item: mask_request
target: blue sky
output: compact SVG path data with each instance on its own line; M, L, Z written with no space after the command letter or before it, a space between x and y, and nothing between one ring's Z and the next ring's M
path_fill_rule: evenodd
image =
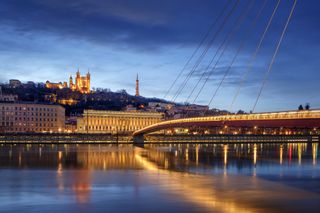
M134 94L135 76L139 73L141 85L141 95L149 97L163 97L165 93L227 1L223 0L164 0L160 1L150 0L39 0L1 0L0 5L0 81L5 82L13 78L25 81L31 80L38 82L67 80L70 74L74 74L78 68L84 73L90 68L93 87L109 88L114 91L125 88L129 93ZM285 36L268 81L257 106L257 111L270 111L296 109L299 104L310 103L312 108L320 108L319 60L320 16L320 1L313 0L303 1L299 0L296 9ZM268 0L256 27L249 34L250 24L261 7L263 0L258 0L253 4L238 31L227 47L226 51L196 102L203 105L208 103L244 36L249 36L248 41L240 53L212 103L211 107L228 109L243 74L247 68L248 61L254 50L277 0ZM247 80L233 108L249 111L252 107L275 46L290 10L293 0L282 0L277 13L256 60L250 76ZM222 41L250 0L239 0L239 4L195 73L177 100L184 102L197 80ZM189 71L195 62L193 60L183 76ZM173 95L177 87L169 94ZM237 0L230 0L232 5ZM210 35L214 34L216 27Z

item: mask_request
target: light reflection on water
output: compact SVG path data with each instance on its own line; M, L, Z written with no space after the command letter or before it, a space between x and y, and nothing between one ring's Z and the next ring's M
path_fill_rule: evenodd
M302 211L317 212L320 206L320 169L318 159L318 144L291 144L194 144L146 145L142 148L131 145L0 145L0 211L9 212L21 211L26 212L55 212L59 211L82 212L103 212L107 211L116 212L161 212L165 211L174 212L296 212Z

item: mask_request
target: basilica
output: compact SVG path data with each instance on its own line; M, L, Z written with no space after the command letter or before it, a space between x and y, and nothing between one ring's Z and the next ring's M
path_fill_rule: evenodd
M69 81L69 87L67 83L68 82L51 83L53 82L47 81L46 82L46 88L53 89L58 89L69 88L74 91L77 91L81 93L86 94L90 93L90 73L88 72L85 76L81 76L79 69L76 74L75 80L74 82L72 76L70 76Z

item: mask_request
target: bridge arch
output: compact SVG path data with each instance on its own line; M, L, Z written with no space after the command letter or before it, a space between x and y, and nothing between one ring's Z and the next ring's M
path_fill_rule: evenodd
M133 137L134 136L142 135L170 128L192 127L196 126L203 127L221 127L225 125L235 127L252 127L256 126L268 128L284 127L289 128L320 128L320 110L316 110L285 111L283 112L273 112L259 113L247 114L235 115L237 114L229 115L224 115L205 117L183 118L184 119L169 120L148 126L133 133Z

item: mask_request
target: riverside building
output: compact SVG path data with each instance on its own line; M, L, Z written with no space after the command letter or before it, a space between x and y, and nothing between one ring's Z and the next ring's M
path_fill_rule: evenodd
M163 120L164 115L162 113L140 112L133 112L111 111L89 110L85 110L82 117L77 119L77 131L81 133L109 133L113 134L118 133L131 133L137 130L141 129L145 127L159 122Z
M64 131L65 123L65 110L62 106L58 105L43 104L27 103L0 103L0 132L8 133L31 132L60 132Z

